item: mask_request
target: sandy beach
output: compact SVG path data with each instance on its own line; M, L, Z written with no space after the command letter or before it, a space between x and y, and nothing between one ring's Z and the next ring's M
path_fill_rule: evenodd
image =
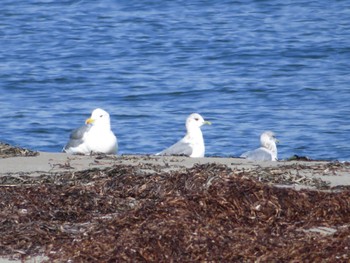
M350 258L350 162L303 161L253 162L238 158L201 158L149 156L69 155L62 153L31 152L20 149L17 153L7 146L10 151L2 151L0 161L1 220L0 255L4 259L35 261L40 256L40 261L59 262L70 260L74 262L91 261L173 261L177 262L194 261L225 261L254 262L322 260L326 262L347 262Z
M306 187L312 189L316 189L346 186L350 186L350 163L331 162L321 161L294 161L262 162L250 161L239 158L192 158L177 156L165 156L127 155L120 156L108 155L95 155L90 156L78 155L70 155L63 153L50 153L40 152L37 156L0 158L0 177L11 177L17 178L25 175L32 177L47 175L48 176L59 173L87 170L95 168L98 169L103 169L117 165L128 165L137 167L145 172L175 172L183 171L196 165L209 164L224 165L238 173L245 171L262 181L272 183L277 185L293 187L297 189Z

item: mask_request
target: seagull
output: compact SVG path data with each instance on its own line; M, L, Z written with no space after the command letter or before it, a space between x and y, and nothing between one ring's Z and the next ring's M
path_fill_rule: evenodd
M159 153L155 155L183 155L191 157L204 157L205 152L205 148L204 141L201 129L201 126L205 124L211 125L210 121L205 121L201 115L197 113L192 113L194 114L189 115L186 121L186 126L187 132L185 136L179 141L173 145Z
M91 117L86 120L85 125L72 131L70 135L70 139L63 149L63 153L64 152L71 154L88 154L95 153L116 154L118 149L117 139L111 129L109 113L102 109L98 108L92 111Z
M241 157L245 158L249 160L262 161L277 161L277 150L276 143L278 143L278 141L275 136L275 134L271 131L266 131L261 134L260 139L261 147L254 150L243 153L240 157Z

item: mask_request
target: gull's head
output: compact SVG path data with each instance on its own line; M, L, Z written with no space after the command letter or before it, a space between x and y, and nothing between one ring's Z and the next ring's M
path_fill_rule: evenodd
M110 126L110 118L109 113L99 108L97 108L92 112L91 117L87 119L85 123L88 124L95 125Z
M266 131L262 133L260 137L261 146L266 148L269 149L276 148L276 143L278 143L278 141L276 137L275 138L275 133L274 133L271 131Z
M210 125L212 124L208 121L205 121L201 115L197 113L190 114L186 121L186 126L187 130L195 128L199 128L203 125L206 124Z

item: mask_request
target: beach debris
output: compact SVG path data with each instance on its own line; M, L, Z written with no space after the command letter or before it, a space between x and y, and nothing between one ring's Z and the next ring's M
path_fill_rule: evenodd
M349 248L350 240L350 190L333 192L279 188L264 182L263 173L272 177L283 173L283 168L265 169L260 170L260 181L247 170L243 172L226 166L212 163L195 166L189 169L167 172L159 170L152 173L150 166L124 165L119 164L103 169L90 169L82 171L70 171L19 180L17 186L0 186L0 255L24 260L39 255L43 256L47 262L109 262L124 261L143 262L147 261L158 262L291 262L348 262L350 258ZM327 235L313 229L332 229Z
M286 160L290 161L312 161L312 159L307 156L304 156L294 155L292 156Z
M15 147L5 143L0 142L0 158L5 158L21 156L35 156L39 155L39 153L35 151L33 151L19 147Z

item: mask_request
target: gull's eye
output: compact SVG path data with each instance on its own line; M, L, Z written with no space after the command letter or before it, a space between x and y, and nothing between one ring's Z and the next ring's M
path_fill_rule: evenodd
M100 118L104 117L102 116L104 115L100 115Z
M195 118L195 121L198 121L199 119L200 118Z

